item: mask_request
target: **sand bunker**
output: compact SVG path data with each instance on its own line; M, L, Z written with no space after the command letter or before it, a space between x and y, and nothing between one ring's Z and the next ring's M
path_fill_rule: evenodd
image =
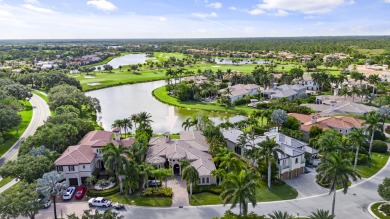
M213 68L217 68L221 66L212 66Z
M96 78L94 76L85 76L83 77L87 79Z
M86 85L92 86L96 86L101 84L102 83L92 82L94 83L89 83Z

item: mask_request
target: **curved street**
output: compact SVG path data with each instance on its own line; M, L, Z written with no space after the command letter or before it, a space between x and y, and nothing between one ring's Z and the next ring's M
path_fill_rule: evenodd
M34 134L36 130L39 126L43 125L50 115L50 110L48 105L42 98L37 95L33 94L33 95L29 101L31 104L33 108L33 115L31 120L27 128L20 138L0 159L0 167L5 164L8 160L13 160L17 158L18 151L20 143L26 138L29 136Z

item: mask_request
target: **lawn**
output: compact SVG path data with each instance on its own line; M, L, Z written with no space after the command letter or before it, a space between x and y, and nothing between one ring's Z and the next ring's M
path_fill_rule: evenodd
M372 153L372 161L371 166L365 165L358 165L357 168L358 173L360 174L362 178L368 178L375 174L376 173L385 166L389 158L390 154L390 152L385 153L387 154Z
M171 57L175 57L177 59L182 59L187 57L187 55L180 53L168 53L160 52L156 52L152 55L154 55L158 61L163 62L161 61L166 61Z
M12 129L9 133L11 137L5 141L1 144L0 145L0 157L7 152L12 145L17 141L26 129L28 126L31 120L33 112L32 107L30 102L26 100L22 101L20 101L24 104L23 109L24 107L23 111L17 113L22 116L22 121L20 125L16 128Z
M243 106L239 106L227 108L217 103L203 103L190 101L186 102L179 101L179 100L173 97L168 95L167 91L165 86L158 88L153 91L153 96L158 100L166 104L173 105L179 107L185 108L198 109L210 111L221 111L229 113L242 114L249 114L257 110L254 108Z
M358 51L359 52L363 54L367 54L378 55L383 54L385 51L385 49L357 49Z
M32 93L40 97L47 103L49 102L48 99L47 95L45 95L42 93L38 91L32 91Z
M106 198L113 201L113 202L117 202L130 205L142 206L159 207L168 207L172 206L172 198L168 197L142 197L138 194L132 195L125 195L115 194L113 195L107 196Z
M378 209L380 205L384 203L385 202L378 202L376 203L371 206L371 210L378 218L383 219L390 219L390 216L384 216L380 213Z
M2 187L14 179L11 177L5 177L7 178L3 178L0 182L0 189Z
M293 188L286 184L279 186L272 186L270 191L267 189L267 185L265 181L260 181L260 185L256 192L256 196L257 202L263 202L283 200L287 200L294 199L298 196L298 192ZM203 193L193 194L193 196L190 200L190 205L196 206L201 205L208 205L223 204L218 195L211 193L205 192Z

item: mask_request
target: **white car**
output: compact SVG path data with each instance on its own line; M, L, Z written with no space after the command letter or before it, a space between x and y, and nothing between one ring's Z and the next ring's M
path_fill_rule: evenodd
M111 206L112 205L112 201L104 199L103 197L97 197L95 198L91 198L88 202L89 206L102 207L106 208Z
M75 187L68 187L64 195L63 196L63 200L70 200L72 197L76 189Z

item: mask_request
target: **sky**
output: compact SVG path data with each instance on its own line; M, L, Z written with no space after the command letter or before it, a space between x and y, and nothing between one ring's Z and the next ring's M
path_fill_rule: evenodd
M278 37L301 36L329 36L364 35L390 35L390 0L221 0L217 1L209 0L0 0L0 39L107 39L124 38L128 39L137 38L219 38L242 37Z

